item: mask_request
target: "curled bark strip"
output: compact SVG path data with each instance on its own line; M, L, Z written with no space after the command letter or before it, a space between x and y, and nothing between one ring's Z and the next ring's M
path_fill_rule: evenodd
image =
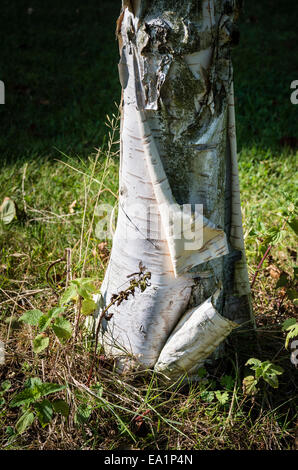
M168 339L155 365L155 370L163 373L171 379L175 380L182 376L190 370L194 373L194 364L197 370L203 365L204 361L214 352L216 348L230 333L234 328L239 325L221 316L213 306L212 298L211 297L202 304L187 312L181 319ZM215 295L219 295L219 290Z
M54 294L55 294L58 299L59 297L59 295L52 284L49 277L50 270L56 265L61 262L66 260L65 256L64 256L60 258L51 263L47 269L46 274L46 279L49 286L52 290Z

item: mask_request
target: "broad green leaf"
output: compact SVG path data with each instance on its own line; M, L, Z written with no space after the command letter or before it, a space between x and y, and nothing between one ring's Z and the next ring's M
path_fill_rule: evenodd
M41 379L37 377L31 377L27 379L24 385L25 385L26 388L30 388L33 389L38 390L39 385L43 384L42 383Z
M43 335L45 334L40 334L36 336L33 341L33 352L37 354L41 352L48 347L49 343L49 337L45 336Z
M296 322L289 325L285 328L282 328L287 331L289 331L288 332L285 343L285 348L288 348L289 343L290 339L294 338L298 336L298 321L296 324ZM288 320L292 320L294 319L290 319Z
M72 282L76 285L77 289L77 291L83 298L88 299L92 298L92 294L96 293L97 289L94 282L94 279L90 278L85 278L81 279L77 279L73 281Z
M82 303L82 307L81 311L83 315L89 315L95 311L97 307L97 303L90 299L84 299Z
M15 396L14 396L10 402L9 406L12 407L17 407L31 404L32 403L37 400L41 396L38 390L33 388L26 388L19 393Z
M94 293L96 290L95 283L95 279L91 278L78 278L78 279L71 281L78 286L81 286Z
M52 406L55 412L60 414L67 418L69 414L69 407L68 403L64 400L60 399L61 400L57 399L59 400L55 400L52 402Z
M206 390L201 392L200 396L202 399L203 400L209 403L210 402L212 402L214 398L214 392L212 391L206 391Z
M263 370L261 366L259 367L254 367L256 368L252 367L251 370L252 368L255 372L255 377L258 381L263 375Z
M289 330L291 326L296 324L296 319L294 318L289 318L285 320L282 325L282 330L284 331Z
M6 402L4 398L1 396L0 397L0 407L4 406Z
M96 293L97 289L94 283L94 279L90 278L79 278L72 281L69 286L64 293L61 298L61 306L71 301L77 300L79 295L86 300L92 300L92 294Z
M269 370L270 370L272 365L274 365L269 361L264 361L260 364L260 368L259 368L262 374L264 374Z
M226 391L223 392L219 391L215 391L215 395L220 404L225 405L229 400L229 393Z
M72 333L72 326L70 322L64 318L58 317L52 327L56 335L61 342L67 340L71 337Z
M77 289L78 293L83 299L88 300L92 300L92 293L87 289L83 286L78 286Z
M0 394L3 393L5 393L7 391L11 388L11 382L10 380L6 380L1 383L1 387L0 387L1 389Z
M81 404L77 409L77 411L75 417L75 423L78 424L85 424L88 420L92 412L92 406L87 404Z
M36 309L32 310L30 310L24 313L19 319L19 321L21 321L32 326L37 326L39 323L40 318L44 315L43 314L40 310Z
M296 218L294 218L286 222L288 223L288 224L295 233L297 236L298 232L298 219Z
M294 326L293 324L291 328L288 328L289 332L287 336L291 339L292 338L294 338L298 336L298 324L297 322Z
M12 222L16 215L16 207L14 202L8 197L6 197L0 207L0 219L2 223L6 225Z
M43 383L37 378L31 378L28 382L28 388L26 388L14 397L12 399L10 403L10 407L21 406L32 403L32 402L36 401L40 398L52 393L54 393L65 389L67 386L53 383Z
M277 375L282 375L284 373L284 369L282 367L271 363L271 366L269 370L271 374L272 373L273 373Z
M65 389L66 387L65 385L61 385L53 383L42 383L42 384L38 386L41 398L52 393L56 393L57 392Z
M42 315L39 320L39 328L40 332L44 332L49 326L51 323L52 319L46 315Z
M15 427L18 434L22 434L33 422L35 418L35 417L32 411L30 410L28 410L24 412L17 422Z
M37 417L42 427L44 427L49 424L52 419L53 414L53 410L51 402L46 399L42 401L42 402L34 404L34 407L37 413Z
M76 285L72 282L68 288L66 289L61 298L61 302L60 300L61 305L63 305L69 303L70 301L74 301L78 299L78 294Z
M45 331L50 325L53 319L55 318L65 310L63 307L57 307L50 309L48 313L47 314L42 316L39 321L39 327L41 332Z
M9 437L13 437L15 434L14 428L11 426L7 426L5 430L5 432Z
M257 388L256 386L258 382L255 378L254 376L246 376L243 380L242 385L243 383L243 391L244 395L253 395L257 392Z
M63 307L55 307L51 309L50 309L48 313L48 316L52 318L55 318L56 317L65 311L65 308Z
M273 373L274 374L267 374L263 376L263 378L270 386L274 388L278 388L279 384L277 375Z
M255 370L259 367L261 366L261 361L255 358L250 358L246 363L245 365L252 365L251 369Z

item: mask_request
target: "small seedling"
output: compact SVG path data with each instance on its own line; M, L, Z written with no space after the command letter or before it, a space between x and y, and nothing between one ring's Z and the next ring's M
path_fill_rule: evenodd
M42 427L47 426L51 421L55 413L61 414L62 416L67 417L69 413L69 406L64 400L60 399L53 400L45 399L44 397L58 392L65 389L65 386L53 383L44 383L38 378L30 378L26 383L24 390L14 396L10 402L9 407L21 407L22 413L15 426L16 434L22 434L27 428L31 426L36 419L38 420Z
M43 312L39 310L30 310L24 313L18 320L29 325L37 327L38 332L33 341L33 351L38 354L47 348L49 344L49 336L44 332L52 330L60 341L62 344L72 336L72 326L70 322L62 316L64 309L63 307L56 307L49 310L47 314L43 314Z
M76 302L80 299L82 300L81 309L81 313L86 316L91 315L96 309L97 305L93 298L93 295L98 294L98 289L95 285L95 279L89 278L79 278L71 281L69 287L65 291L61 298L60 303L63 307L69 303Z
M263 362L258 359L250 358L246 363L246 365L250 365L250 368L254 371L254 375L246 376L243 381L243 393L246 395L255 395L258 390L257 386L261 378L272 387L277 389L279 385L278 376L284 372L280 366L274 364L269 361L265 361Z

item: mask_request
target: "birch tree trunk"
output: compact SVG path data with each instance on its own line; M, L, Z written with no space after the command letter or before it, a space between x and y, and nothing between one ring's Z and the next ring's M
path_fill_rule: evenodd
M102 287L102 298L105 305L110 301L111 296L129 285L129 275L137 271L140 261L151 274L151 285L143 292L139 292L111 310L113 314L111 321L103 321L102 340L106 352L117 357L120 368L138 364L164 372L169 377L174 379L185 373L192 375L234 328L251 319L250 295L243 239L237 163L232 71L230 48L238 37L234 24L238 14L237 0L135 0L124 1L118 23L120 54L119 73L123 90L119 203L119 212L110 261ZM181 237L177 237L177 226L182 228Z

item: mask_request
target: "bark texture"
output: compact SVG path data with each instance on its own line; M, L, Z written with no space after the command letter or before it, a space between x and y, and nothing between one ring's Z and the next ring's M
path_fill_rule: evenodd
M176 377L180 373L193 371L209 356L232 329L251 318L249 288L243 240L236 147L232 68L230 53L231 46L239 40L235 24L239 12L236 0L150 0L125 1L117 24L120 48L119 74L123 90L123 100L121 130L121 147L119 213L110 261L102 287L103 303L109 302L111 296L129 283L128 275L137 271L140 260L151 274L151 286L113 309L113 318L103 323L102 340L106 351L119 357L119 364L126 364L129 353L144 366L164 371L169 377ZM166 208L171 207L179 220L181 207L186 204L192 205L192 213L182 213L183 224L195 232L195 222L200 219L203 224L203 238L196 248L188 243L189 235L186 229L181 240L175 239L171 225L168 221ZM203 214L195 208L195 204L203 204Z

